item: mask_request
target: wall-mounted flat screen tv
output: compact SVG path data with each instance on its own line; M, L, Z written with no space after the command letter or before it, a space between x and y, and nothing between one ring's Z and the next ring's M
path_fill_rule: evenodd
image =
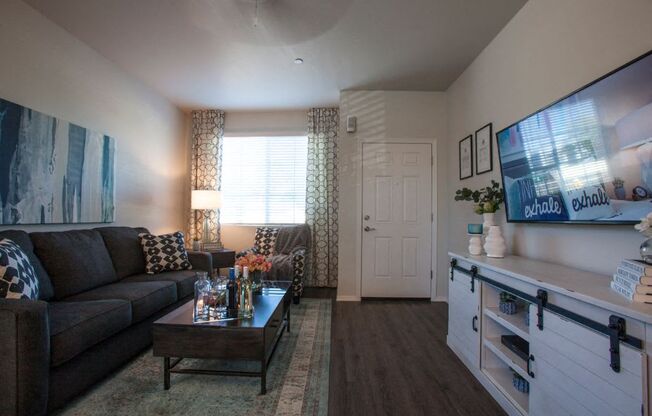
M508 222L628 223L634 223L652 211L652 50L646 54L537 112L496 133L506 204Z

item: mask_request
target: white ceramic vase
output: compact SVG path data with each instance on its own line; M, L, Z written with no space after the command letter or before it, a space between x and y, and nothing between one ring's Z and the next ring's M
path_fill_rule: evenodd
M495 225L494 218L495 213L483 213L483 233L485 236L487 235L490 228L490 227Z
M499 258L504 258L506 250L506 246L505 241L502 235L502 231L500 226L492 225L489 229L488 233L485 239L484 249L488 257Z
M468 250L471 255L478 256L482 254L482 242L481 235L477 234L470 234L470 238L469 243Z

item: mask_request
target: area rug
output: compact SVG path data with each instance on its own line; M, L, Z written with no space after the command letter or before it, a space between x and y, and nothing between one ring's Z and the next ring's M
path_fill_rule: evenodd
M162 357L153 357L151 349L144 353L122 369L73 402L57 414L67 416L90 415L98 416L189 415L226 415L230 416L245 415L327 415L330 351L331 300L303 298L300 305L292 305L291 332L283 334L268 369L266 395L260 395L260 378L243 377L172 374L170 391L163 390ZM181 363L184 367L236 369L236 365L215 361L187 359ZM247 367L258 363L240 363Z

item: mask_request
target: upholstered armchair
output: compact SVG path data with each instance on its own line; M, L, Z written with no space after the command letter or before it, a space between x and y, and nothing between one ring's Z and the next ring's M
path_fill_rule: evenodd
M270 227L258 227L255 234L253 247L236 254L236 259L248 253L256 253L267 257L272 262L272 267L266 278L268 280L292 280L293 298L295 303L298 303L303 292L304 278L310 271L310 257L311 235L309 227L304 224L301 225Z

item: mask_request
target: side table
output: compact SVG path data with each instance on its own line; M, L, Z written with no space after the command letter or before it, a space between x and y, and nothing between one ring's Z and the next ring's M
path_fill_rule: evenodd
M212 258L212 264L214 270L218 270L219 274L219 269L233 267L235 263L235 251L228 249L221 249L217 250L210 250L205 252L211 254Z

